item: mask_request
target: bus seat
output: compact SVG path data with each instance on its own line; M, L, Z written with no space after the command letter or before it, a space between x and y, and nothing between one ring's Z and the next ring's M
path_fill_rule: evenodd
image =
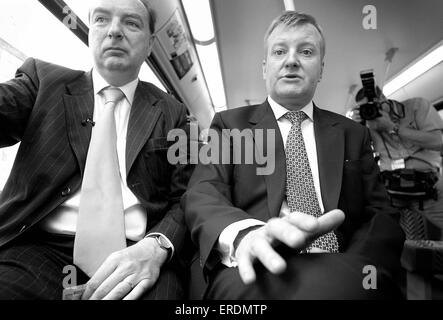
M406 235L406 239L401 258L401 263L406 272L405 296L409 300L428 300L443 299L443 241L432 240L435 239L440 239L440 230L421 214L410 210L403 210L400 219L400 224Z

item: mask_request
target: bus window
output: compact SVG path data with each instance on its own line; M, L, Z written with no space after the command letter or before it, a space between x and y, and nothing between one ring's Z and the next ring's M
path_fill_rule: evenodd
M85 44L81 41L64 25L58 20L41 4L37 1L19 0L0 1L0 38L16 49L23 53L27 57L32 57L58 64L74 69L87 70L90 68L92 59Z

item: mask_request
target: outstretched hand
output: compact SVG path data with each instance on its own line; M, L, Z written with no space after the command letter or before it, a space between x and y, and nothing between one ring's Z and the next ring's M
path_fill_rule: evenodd
M317 218L311 215L297 212L281 218L272 218L263 226L248 233L240 242L235 253L236 258L241 279L245 284L249 284L255 281L256 277L255 271L253 267L253 262L257 259L271 272L275 274L283 272L286 268L286 262L274 249L275 243L280 242L294 249L303 250L317 238L336 229L344 220L345 216L343 212L337 208Z

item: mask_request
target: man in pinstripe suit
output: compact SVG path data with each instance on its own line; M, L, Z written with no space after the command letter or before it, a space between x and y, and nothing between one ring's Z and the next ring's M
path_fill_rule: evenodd
M185 228L182 213L178 204L192 170L188 165L171 165L167 160L168 141L166 137L170 129L186 127L186 108L151 84L139 81L138 74L142 64L150 52L154 33L155 15L147 0L96 0L91 7L89 43L95 64L91 72L76 71L34 59L28 59L18 70L14 79L0 85L0 147L21 143L11 174L0 197L0 299L60 299L66 282L66 267L73 264L73 249L76 232L82 183L93 126L104 104L101 92L109 86L119 88L123 94L114 111L117 134L117 150L124 215L124 230L128 247L111 254L92 275L87 275L78 267L75 276L70 274L70 286L88 281L82 299L171 299L184 298L179 256L184 242Z

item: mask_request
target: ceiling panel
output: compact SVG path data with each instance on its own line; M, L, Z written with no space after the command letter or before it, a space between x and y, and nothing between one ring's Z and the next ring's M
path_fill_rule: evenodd
M247 99L251 104L262 102L266 96L265 87L262 80L263 40L264 34L271 20L284 10L283 1L277 0L213 0L212 3L216 33L222 67L223 78L227 99L227 104L228 108L242 106L248 104Z

